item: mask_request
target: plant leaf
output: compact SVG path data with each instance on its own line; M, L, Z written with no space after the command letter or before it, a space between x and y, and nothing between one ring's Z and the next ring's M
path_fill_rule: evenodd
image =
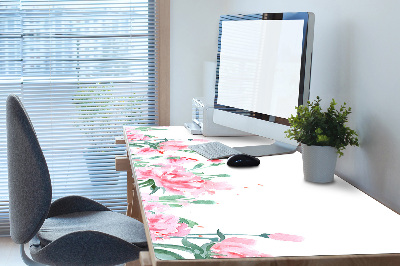
M186 237L182 239L182 243L183 245L192 249L192 252L197 260L198 259L204 258L205 254L204 249L199 246L198 245L188 241L187 238L188 237Z
M209 176L218 177L230 177L230 175L228 174L214 174L216 175L211 175Z
M204 163L200 163L196 165L192 168L192 170L200 168L204 165Z
M182 260L185 258L180 255L174 252L162 249L154 249L155 256L159 259L162 260Z
M158 190L161 188L154 185L151 186L152 192L148 195L151 195L158 191Z
M202 250L203 248L204 254L203 252L204 256L204 259L209 259L214 258L211 256L217 255L221 255L213 252L211 252L211 247L215 245L217 243L213 242L209 242L211 243L206 243L201 246Z
M184 198L186 197L182 195L171 195L169 196L163 196L159 197L159 201L173 201Z
M218 228L217 232L217 236L218 235L220 239L219 242L223 241L223 239L224 241L226 237L225 236Z
M182 207L182 205L180 204L167 204L171 207Z
M211 242L210 243L206 243L201 246L201 249L202 247L204 251L209 252L212 246L213 246L217 243Z
M142 187L140 188L144 187L151 186L155 185L155 183L153 179L150 179L144 182L140 183L139 182L139 187Z
M150 159L151 160L161 158L163 156L155 156L148 159Z
M185 218L180 217L179 222L179 223L183 223L187 224L190 228L192 228L196 225L197 225L199 224L191 220L189 220Z
M196 200L191 202L194 204L216 204L216 202L212 200Z
M191 248L190 248L183 246L171 244L165 244L153 243L154 248L155 247L158 247L174 249L188 252L192 253L191 250L192 252Z

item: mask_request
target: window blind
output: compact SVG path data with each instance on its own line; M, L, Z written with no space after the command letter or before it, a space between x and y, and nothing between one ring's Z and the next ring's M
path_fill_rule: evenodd
M125 145L115 145L115 136L122 136L122 125L158 125L157 94L157 32L156 1L112 0L83 1L79 0L10 0L0 2L0 116L0 213L0 235L9 235L5 118L5 101L8 93L15 93L21 98L32 120L49 167L53 189L53 200L68 195L81 195L97 200L112 209L121 212L126 210L126 173L115 171L114 159L116 155L125 155Z

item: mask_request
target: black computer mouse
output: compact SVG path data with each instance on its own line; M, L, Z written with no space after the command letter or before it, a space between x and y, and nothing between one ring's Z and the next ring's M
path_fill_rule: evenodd
M253 156L245 154L238 154L230 157L229 158L227 162L228 167L229 166L236 167L242 167L257 166L260 164L260 160L257 158Z

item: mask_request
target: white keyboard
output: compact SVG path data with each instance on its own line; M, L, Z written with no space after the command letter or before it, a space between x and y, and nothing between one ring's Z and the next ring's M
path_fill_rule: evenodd
M189 148L194 151L210 160L225 158L229 157L236 154L242 154L242 152L236 150L219 142L210 142L201 144L194 145L190 145Z

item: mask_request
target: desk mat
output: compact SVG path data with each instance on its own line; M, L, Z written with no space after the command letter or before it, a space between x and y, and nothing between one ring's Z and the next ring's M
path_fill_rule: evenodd
M215 225L213 229L204 225L195 218L194 211L201 210L204 215L208 214L207 208L218 206L224 198L219 197L220 192L234 190L235 188L229 181L230 175L223 172L221 166L227 165L221 160L208 160L189 149L188 145L198 144L207 140L197 138L180 140L161 138L159 132L168 129L161 127L154 128L150 127L126 127L125 132L129 145L131 162L134 166L147 221L149 228L156 257L161 260L188 259L235 258L250 257L269 257L274 256L265 251L265 240L272 241L283 241L297 243L304 241L304 237L283 232L269 232L262 230L254 234L247 234L228 230L223 227L228 221L212 221ZM244 224L237 228L242 228L248 226ZM194 206L201 208L190 208ZM262 188L262 184L257 184Z
M159 260L181 260L260 257L314 256L361 254L378 254L399 253L400 225L400 216L336 176L334 183L327 185L319 185L303 181L301 153L287 155L262 157L260 166L245 169L228 167L225 160L209 160L188 149L188 145L201 143L207 141L204 137L191 135L181 127L125 127L124 131L128 146L131 165L133 165L155 254ZM244 146L249 144L242 138L220 138L226 145Z

